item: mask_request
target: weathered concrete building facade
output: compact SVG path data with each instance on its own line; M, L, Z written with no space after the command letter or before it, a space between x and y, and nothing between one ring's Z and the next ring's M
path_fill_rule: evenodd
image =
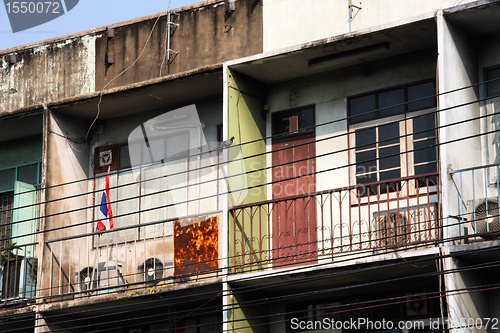
M2 57L0 80L0 244L2 252L0 332L216 332L220 331L297 332L326 329L337 332L496 331L472 320L498 317L495 256L499 229L498 207L497 114L499 49L497 45L500 9L496 1L479 1L439 10L434 2L415 2L402 9L389 0L372 3L316 1L308 11L294 1L269 0L209 1L163 13L3 52L16 57L14 62ZM306 322L345 321L350 318L407 323L405 327L371 328L366 323L358 328L310 326ZM293 8L302 8L303 22L315 22L314 28L305 24L300 32L286 29L293 21ZM397 21L383 11L384 7L400 14ZM456 5L454 1L444 1L440 8Z

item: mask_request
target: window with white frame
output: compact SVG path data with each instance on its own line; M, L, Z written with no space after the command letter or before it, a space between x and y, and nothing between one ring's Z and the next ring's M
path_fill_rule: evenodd
M366 185L358 190L358 196L363 196L400 191L402 185L400 179L404 177L432 174L438 170L437 139L437 125L435 111L436 103L434 82L429 81L395 88L355 97L349 98L350 148L351 181L352 185ZM416 185L425 186L424 181L420 180Z

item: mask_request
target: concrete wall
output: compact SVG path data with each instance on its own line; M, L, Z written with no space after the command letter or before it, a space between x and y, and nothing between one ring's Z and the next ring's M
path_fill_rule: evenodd
M108 88L146 80L173 73L177 73L188 70L219 63L224 61L262 52L262 3L250 1L238 1L236 11L230 15L225 12L224 1L211 1L189 9L174 10L173 21L179 25L172 34L171 49L180 52L169 65L165 53L167 26L167 16L162 16L158 21L147 45L146 42L156 20L155 18L129 25L116 28L116 37L109 40L109 53L115 55L115 63L107 68L104 63L104 58L106 46L106 38L102 37L97 41L96 48L96 90L102 89L106 83ZM141 58L134 66L118 78L110 82L113 78L133 63L142 52Z
M76 38L70 38L66 40L23 49L15 52L19 61L12 65L8 65L2 56L0 60L1 69L0 73L0 115L11 114L16 110L24 107L31 106L80 95L95 91L95 36L90 34Z
M474 291L475 287L487 284L490 277L484 271L477 269L465 270L457 273L453 273L445 275L446 290L451 293L447 295L448 315L448 320L451 325L450 332L463 332L464 321L480 318L495 318L494 313L498 310L495 308L490 308L490 293L487 291L478 292ZM469 262L465 259L455 258L445 258L445 270L459 269L466 269L468 265L475 263ZM472 326L467 328L467 332L489 332L483 327L478 327ZM464 291L472 291L470 292L462 292Z
M479 100L479 87L475 85L478 81L477 39L469 33L438 15L438 37L439 57L438 61L439 75L439 108L443 111L439 112L439 123L441 127L439 131L440 149L440 165L443 196L442 200L444 216L455 215L465 211L462 203L472 199L473 195L478 199L484 191L484 186L475 186L476 193L472 193L473 185L485 184L482 172L475 172L476 179L464 183L461 189L463 192L460 200L455 185L457 180L447 179L448 169L457 170L482 165L481 139L475 136L480 130L480 120L463 121L476 118L480 115L478 103L469 103ZM455 219L450 219L455 226L444 229L444 237L450 237L456 236L460 233ZM469 87L452 93L447 92L464 87ZM472 138L464 140L467 136Z
M447 8L457 5L459 1L451 0L435 1L431 0L411 1L389 0L374 0L366 1L354 0L351 4L363 8L359 10L353 8L353 20L349 25L349 17L348 0L317 0L309 2L298 0L264 0L264 10L263 14L264 28L264 51L269 51L328 37L368 28L431 12L439 8ZM472 0L460 1L461 5Z
M167 17L165 13L158 19L157 15L108 26L115 29L115 37L107 39L104 28L97 29L50 41L26 48L20 47L3 51L0 61L0 115L11 113L26 107L55 101L133 83L220 63L224 61L262 52L262 3L248 0L238 2L236 11L231 14L226 13L223 1L210 0L193 6L183 7L174 11L173 20L179 25L172 34L171 49L180 52L169 64L166 58ZM10 67L3 58L3 54L16 54L19 61ZM106 47L116 60L111 66L105 63Z
M481 120L481 133L489 132L481 138L483 155L483 165L500 164L500 117L499 113L500 109L500 97L494 97L481 102L481 115L486 117ZM483 81L487 80L485 69L500 65L500 55L499 38L495 36L482 39L478 51L479 61L478 72L479 80ZM487 188L489 192L488 196L496 196L498 190L496 184L498 176L496 168L490 168L488 177L489 185L494 185ZM480 95L482 99L487 97L486 85L480 85Z
M89 212L88 206L91 202L91 195L86 194L89 189L87 179L89 175L86 166L88 162L87 145L75 143L82 141L85 137L88 124L82 122L72 117L62 114L50 113L48 122L47 156L48 164L46 170L47 187L46 194L47 202L45 212L45 242L69 236L85 233L93 227L86 224ZM68 242L45 243L40 286L42 295L58 294L62 292L72 292L74 287L68 283L73 279L71 268L71 253L77 249L90 254L91 238L84 238L78 246L71 247Z

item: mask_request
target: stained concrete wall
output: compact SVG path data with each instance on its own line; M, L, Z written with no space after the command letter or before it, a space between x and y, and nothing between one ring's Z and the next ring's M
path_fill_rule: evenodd
M231 14L225 13L224 1L209 1L173 11L172 19L178 26L171 35L171 49L180 53L168 64L165 51L167 44L166 36L167 32L167 15L162 16L156 23L157 17L136 23L116 28L116 37L109 39L109 53L115 55L115 63L107 68L104 62L107 38L103 36L96 42L96 89L109 88L150 79L157 77L219 63L224 61L262 52L262 3L246 0L237 2L236 11ZM116 76L132 64L140 54L140 59L136 64L121 76L110 82ZM146 41L152 31L151 38L146 45Z
M373 0L367 1L353 0L351 4L362 8L359 10L353 7L353 20L349 26L349 17L348 0L317 0L306 2L299 0L264 0L263 22L264 26L263 47L265 52L298 44L368 28L428 13L440 8L447 8L457 5L458 1L454 0L444 0L440 1L428 0L407 1L393 0ZM460 1L461 5L472 0Z
M53 102L102 90L134 83L215 64L219 64L224 61L262 52L262 3L249 0L238 0L236 11L230 14L226 13L223 1L210 0L198 4L173 10L172 20L179 25L171 35L171 49L179 52L169 64L166 58L167 13L115 24L108 26L115 29L115 38L106 38L105 28L100 28L45 42L41 42L34 46L16 48L0 51L0 115L8 114L29 106ZM18 62L9 66L4 59L2 54L17 54ZM111 66L105 63L106 50L114 56L115 61Z
M34 105L38 105L75 96L81 95L95 91L95 36L90 34L83 36L23 49L14 52L17 56L18 62L12 65L8 65L2 55L0 62L0 115L5 115L13 113L18 109Z
M90 202L91 195L87 194L88 188L88 171L86 167L88 163L88 147L84 144L79 144L85 137L87 129L89 125L70 116L57 113L50 113L48 122L47 156L48 164L46 170L47 187L46 194L45 242L44 249L40 287L42 296L74 292L74 285L69 284L72 278L70 273L71 253L78 248L82 251L90 248L91 243L89 238L82 239L81 243L72 249L68 242L60 242L50 243L52 240L85 233L88 229L86 223L89 212L88 206Z

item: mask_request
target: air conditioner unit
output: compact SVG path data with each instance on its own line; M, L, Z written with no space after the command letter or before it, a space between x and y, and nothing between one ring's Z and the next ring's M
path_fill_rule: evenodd
M81 292L88 294L97 293L102 294L117 291L121 291L126 283L126 281L123 275L123 262L113 260L111 261L99 262L97 268L91 266L87 267L76 273L78 277L78 284Z
M500 238L499 211L499 207L497 198L490 198L484 199L469 200L467 203L467 222L468 220L467 233L471 235L479 234L482 239L489 240Z
M34 298L36 295L37 273L38 269L38 259L30 257L24 258L20 257L3 263L1 266L2 269L0 273L0 298L2 301L18 299L25 299Z
M379 224L379 230L378 235L380 246L385 247L395 247L402 246L408 243L410 232L405 214L401 213L390 213L380 217Z
M87 267L83 269L80 272L76 273L78 277L78 283L80 290L80 292L84 292L85 293L90 294L92 290L98 288L98 271L93 267Z
M142 280L148 284L153 285L157 283L162 279L169 276L173 276L173 262L167 262L163 263L161 260L152 257L145 260L138 268L138 272Z
M155 284L164 277L164 268L163 264L159 259L153 258L148 258L138 267L138 271L142 280L143 281L149 284Z
M377 247L390 248L394 248L402 246L412 243L420 243L432 241L437 239L439 235L438 220L438 211L436 203L426 203L408 207L399 207L399 209L377 212L373 212L373 218L372 229L373 233L372 238L377 240Z

